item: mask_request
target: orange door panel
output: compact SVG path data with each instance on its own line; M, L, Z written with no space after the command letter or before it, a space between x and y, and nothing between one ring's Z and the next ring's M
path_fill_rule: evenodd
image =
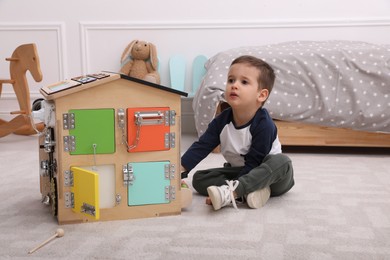
M169 140L170 138L169 107L142 107L140 108L127 108L128 131L127 136L129 148L128 152L137 152L155 151L170 150L170 145Z

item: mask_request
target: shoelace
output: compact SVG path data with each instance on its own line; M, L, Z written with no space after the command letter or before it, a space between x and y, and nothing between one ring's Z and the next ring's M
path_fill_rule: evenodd
M234 207L234 208L238 210L238 208L236 204L236 199L235 201L234 193L233 193L239 184L239 182L237 181L232 181L226 180L227 186L228 184L229 194L226 195L229 196L230 196L230 200L231 200ZM229 199L228 197L227 200Z

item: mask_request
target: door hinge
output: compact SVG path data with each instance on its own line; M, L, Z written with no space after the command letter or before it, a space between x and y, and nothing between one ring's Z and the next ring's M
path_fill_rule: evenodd
M164 145L166 149L173 148L175 148L176 141L175 138L175 133L173 132L171 133L165 133L164 140Z
M75 117L74 113L64 113L63 116L63 130L65 130L74 129L75 127Z
M68 186L73 186L73 172L70 170L65 170L64 173L64 186L70 187Z
M65 207L68 208L74 208L74 193L72 192L66 192L64 193L65 197Z
M168 126L175 125L176 119L176 112L173 110L169 110L165 112L165 125Z
M63 136L63 141L64 151L67 152L72 152L76 150L76 137L74 136Z
M170 185L165 187L165 199L170 202L176 199L176 190L175 186L172 186Z
M165 164L164 167L165 179L170 180L174 179L175 177L175 175L176 169L174 164Z

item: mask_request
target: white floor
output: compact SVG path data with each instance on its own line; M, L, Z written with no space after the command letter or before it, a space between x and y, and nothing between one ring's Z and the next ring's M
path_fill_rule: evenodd
M293 162L296 184L291 191L280 197L271 198L263 208L256 210L248 209L245 205L241 205L238 211L229 206L217 212L204 203L205 198L195 193L192 205L177 216L120 221L112 221L82 224L63 225L65 236L57 239L31 255L26 253L54 233L58 225L50 210L40 202L39 179L38 141L36 136L22 136L10 135L0 139L0 259L9 259L29 257L40 259L273 259L363 259L390 259L390 154L375 153L370 150L360 152L341 150L319 152L315 149L310 151L288 152ZM197 169L221 166L224 161L220 154L211 154L198 165ZM184 135L181 142L182 153L197 137Z

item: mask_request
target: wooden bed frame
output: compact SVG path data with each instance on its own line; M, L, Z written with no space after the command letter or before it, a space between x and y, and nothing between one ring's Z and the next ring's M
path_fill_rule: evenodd
M279 138L282 144L286 146L323 146L346 147L379 147L390 148L390 133L369 132L353 130L351 129L327 127L309 124L305 124L296 122L290 122L275 120L275 124L277 125L278 129Z
M279 139L283 146L317 146L340 147L367 147L390 148L390 133L372 132L361 131L344 128L328 127L296 122L275 120L274 121L277 126ZM217 107L216 115L229 106L226 102L221 102ZM215 151L216 152L220 151L218 147Z

